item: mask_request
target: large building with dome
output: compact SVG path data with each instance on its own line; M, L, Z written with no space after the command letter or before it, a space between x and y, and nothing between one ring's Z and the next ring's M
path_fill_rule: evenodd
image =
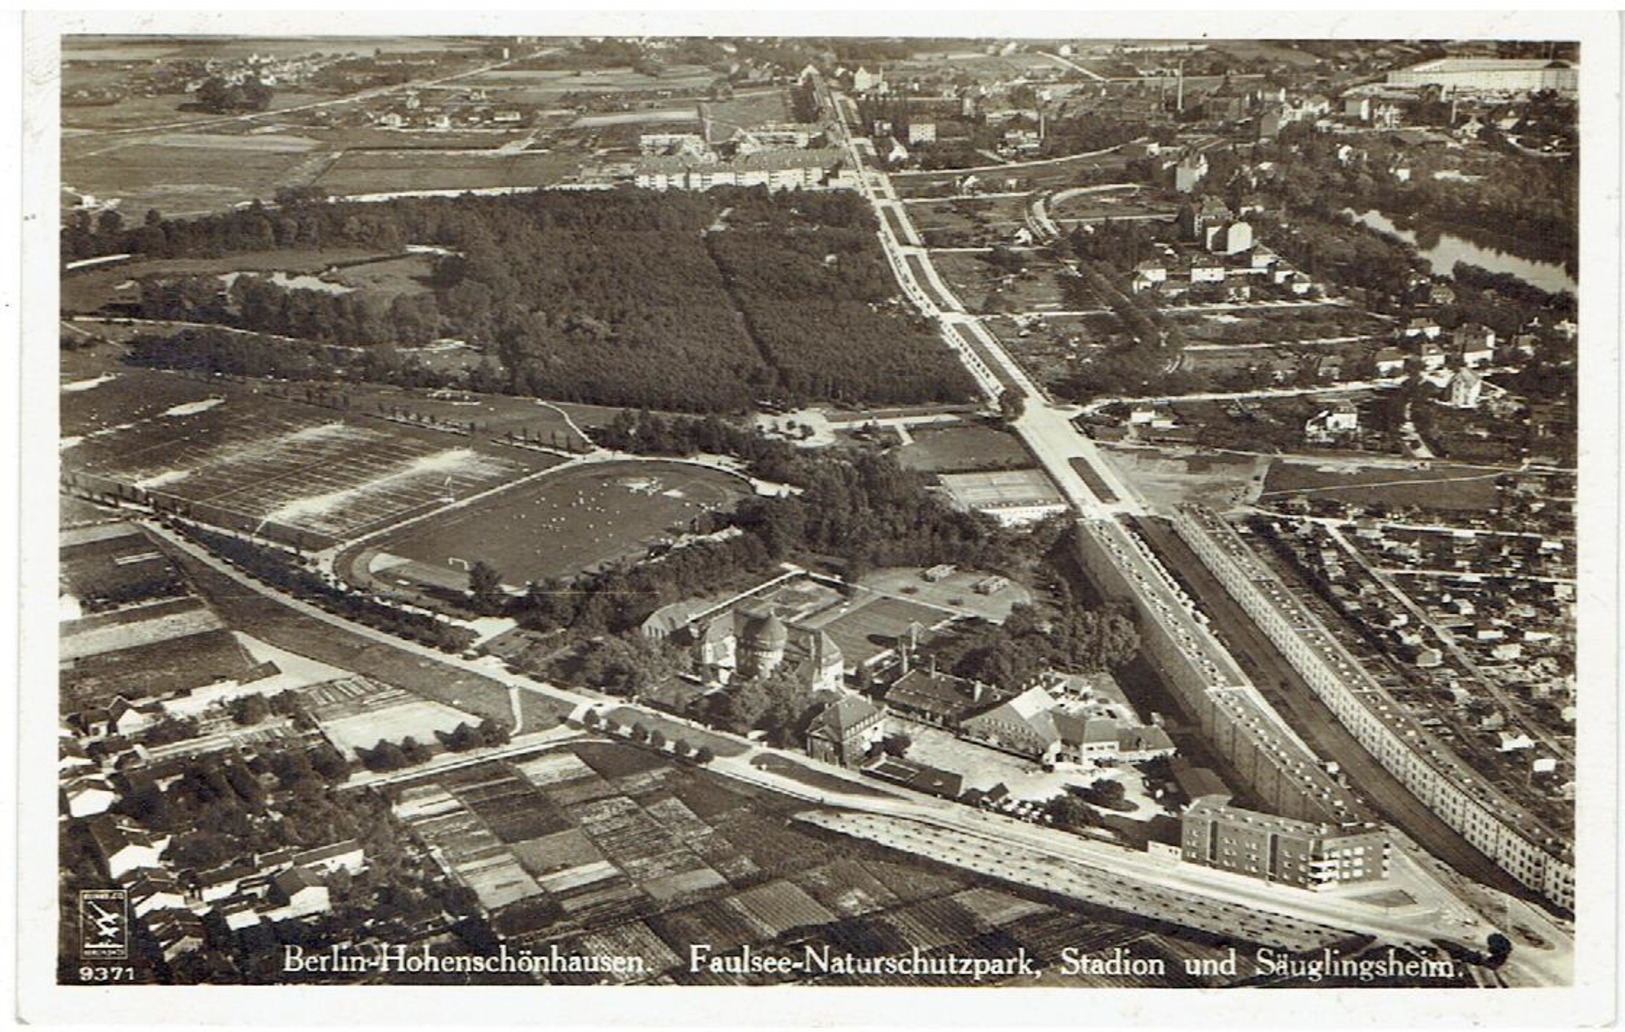
M784 619L767 604L758 603L744 605L696 622L685 629L692 642L699 674L724 685L736 678L753 679L784 671L791 674L812 690L838 690L845 665L841 651L827 633Z

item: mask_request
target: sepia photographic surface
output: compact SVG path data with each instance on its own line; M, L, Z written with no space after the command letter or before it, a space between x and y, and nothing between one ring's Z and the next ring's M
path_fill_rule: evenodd
M1123 35L1064 16L823 34L531 17L315 31L36 22L28 51L56 73L32 100L42 286L25 352L45 427L38 491L43 678L22 724L41 841L30 938L54 1005L91 985L138 1010L144 987L295 986L405 1001L468 985L546 1001L551 987L655 987L679 1009L719 986L748 1008L772 985L888 1003L921 990L986 987L975 1008L1037 988L1196 1001L1150 990L1275 988L1269 1007L1428 988L1419 1016L1497 1015L1500 988L1577 1001L1613 986L1617 261L1617 198L1593 208L1587 177L1618 175L1618 60L1617 20L1522 24L1501 36L1373 19L1301 39L1158 23ZM1214 1014L1247 1012L1251 994L1218 994Z

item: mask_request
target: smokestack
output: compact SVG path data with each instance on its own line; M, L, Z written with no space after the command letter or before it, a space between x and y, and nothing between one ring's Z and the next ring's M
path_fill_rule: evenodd
M1183 113L1183 59L1179 60L1177 68L1176 112Z

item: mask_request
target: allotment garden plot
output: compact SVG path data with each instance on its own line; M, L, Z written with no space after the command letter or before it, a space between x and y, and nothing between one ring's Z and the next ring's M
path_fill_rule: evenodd
M463 437L399 427L387 422L278 399L213 382L184 382L191 392L175 391L176 378L137 370L63 397L64 423L88 431L63 442L64 465L90 490L124 491L226 528L292 537L302 544L345 539L487 489L560 461L552 455L504 449L501 454L476 449ZM122 408L115 397L138 397L151 384L170 406L119 424L86 417L85 410L95 405L110 413Z
M638 956L643 970L613 976L632 981L716 984L766 981L758 976L726 976L690 970L690 948L703 943L719 956L748 948L800 958L806 948L839 956L909 956L915 948L967 956L1009 956L1025 948L1041 966L1057 963L1063 950L1133 941L1140 952L1197 947L1197 943L1017 895L967 874L918 862L858 840L831 837L789 818L802 804L725 783L711 774L620 745L583 743L506 762L491 762L421 780L401 788L393 810L451 879L475 892L498 939L541 956L555 943L564 955ZM831 976L831 984L952 984L957 978L885 974ZM556 972L536 977L557 982L597 982L606 975ZM787 979L819 978L813 970Z
M547 476L536 483L497 495L487 503L452 512L383 541L383 553L372 565L390 564L390 575L437 583L448 569L465 570L478 560L496 566L508 584L572 575L629 556L642 555L651 544L708 529L709 514L729 511L751 491L743 479L706 467L682 463L627 461L581 465Z

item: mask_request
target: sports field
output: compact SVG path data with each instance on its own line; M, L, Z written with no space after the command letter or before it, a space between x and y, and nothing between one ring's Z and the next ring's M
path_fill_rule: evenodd
M576 466L496 497L488 504L454 512L383 541L383 550L438 572L482 560L498 568L507 584L518 586L533 580L570 576L628 556L642 555L649 545L692 531L694 520L710 512L729 511L751 491L743 480L705 467L662 461L627 461ZM411 578L412 565L396 565L390 573Z
M1056 504L1064 501L1043 472L1037 469L976 473L946 474L939 478L954 499L966 508L973 509Z

